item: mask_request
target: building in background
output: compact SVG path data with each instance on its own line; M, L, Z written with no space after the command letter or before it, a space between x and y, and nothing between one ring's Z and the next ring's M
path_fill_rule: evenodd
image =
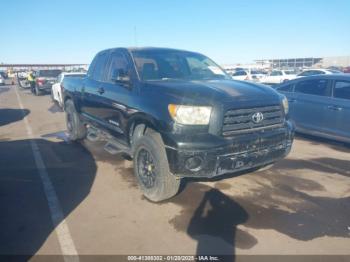
M274 69L293 69L297 71L308 68L328 68L333 67L340 68L345 68L350 67L350 56L336 56L332 57L315 57L293 58L284 58L268 59L264 59L254 60L255 63L243 64L239 63L235 64L226 64L221 66L229 73L236 71L238 69L253 69L257 70L270 71Z
M265 59L255 60L256 65L267 65L271 69L294 69L313 68L317 68L340 67L341 68L350 66L350 56L337 56L333 57L316 57L294 58L287 58L269 59Z

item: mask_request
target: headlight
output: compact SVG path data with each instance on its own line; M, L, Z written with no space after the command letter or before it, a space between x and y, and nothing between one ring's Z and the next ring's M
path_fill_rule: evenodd
M285 115L287 115L289 111L289 105L288 100L285 96L282 100L283 107L284 109Z
M179 105L169 104L168 109L171 116L177 123L185 125L208 125L209 123L212 108L207 106L195 106Z

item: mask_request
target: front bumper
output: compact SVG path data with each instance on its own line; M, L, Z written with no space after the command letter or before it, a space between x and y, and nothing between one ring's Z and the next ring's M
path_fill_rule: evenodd
M267 165L285 157L290 152L294 136L294 127L291 122L286 121L283 127L247 134L226 138L208 135L195 135L185 138L186 142L180 141L176 143L172 140L171 146L166 146L166 150L169 163L170 171L175 175L181 177L205 177L209 178L229 173L233 173ZM172 139L168 137L164 141L169 141ZM178 139L178 136L174 136L173 139Z

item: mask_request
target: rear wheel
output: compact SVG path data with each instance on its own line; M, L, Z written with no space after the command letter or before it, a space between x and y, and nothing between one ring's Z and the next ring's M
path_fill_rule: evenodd
M158 202L173 197L178 192L180 185L180 179L175 177L170 171L164 145L160 134L152 130L148 129L145 135L138 138L135 142L134 149L135 147L134 156L134 173L138 181L140 187L145 197L154 202Z
M86 136L86 128L85 126L80 119L78 114L72 101L71 99L67 100L65 105L66 119L66 124L69 138L73 141L84 139Z

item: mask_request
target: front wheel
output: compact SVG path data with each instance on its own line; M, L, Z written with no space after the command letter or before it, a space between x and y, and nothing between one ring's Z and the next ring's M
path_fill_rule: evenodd
M170 171L164 145L160 134L154 131L149 129L149 131L144 135L137 139L134 146L135 149L134 154L134 173L138 181L140 187L145 197L154 202L158 202L173 197L178 192L180 185L180 179L175 177Z

